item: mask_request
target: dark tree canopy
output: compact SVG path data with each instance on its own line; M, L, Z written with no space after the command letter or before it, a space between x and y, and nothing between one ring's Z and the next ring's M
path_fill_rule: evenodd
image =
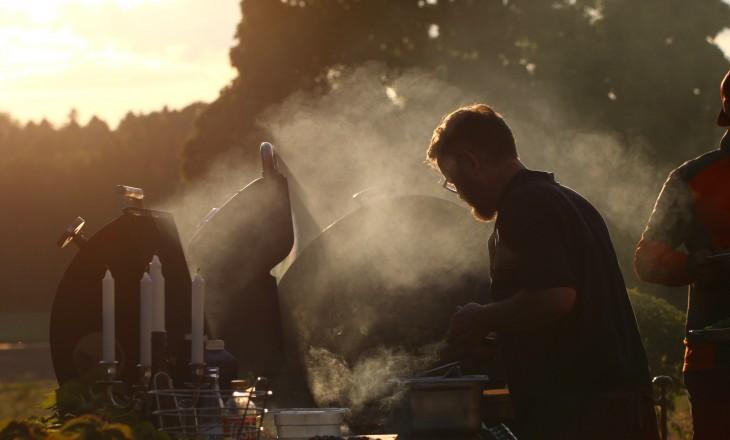
M526 101L547 92L581 117L571 122L580 128L615 131L629 144L640 142L661 160L673 163L706 150L716 142L716 132L712 130L714 115L718 108L718 82L730 64L710 40L730 22L730 7L721 0L705 0L701 4L679 0L559 0L538 2L530 0L325 0L242 0L243 18L236 32L239 44L231 50L231 60L239 75L197 122L197 135L186 145L184 169L188 177L200 176L218 155L236 148L246 162L255 158L257 142L265 135L256 124L258 116L270 105L278 103L295 91L324 89L328 68L339 65L350 66L377 59L393 69L416 67L434 72L449 82L478 89L496 80L485 72L503 71L501 87L511 90L516 99Z

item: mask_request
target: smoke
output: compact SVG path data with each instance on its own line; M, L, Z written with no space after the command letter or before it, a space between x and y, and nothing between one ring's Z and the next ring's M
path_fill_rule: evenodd
M327 76L330 90L323 95L300 92L262 114L259 123L271 133L275 145L288 170L289 179L298 183L295 197L303 202L317 225L329 225L349 213L383 199L405 194L429 195L460 203L438 185L439 176L423 164L431 133L444 115L459 106L483 101L494 106L512 127L522 160L531 168L555 172L557 180L588 197L619 232L634 237L639 235L667 169L658 169L632 145L623 144L613 133L580 132L569 125L580 116L560 107L558 99L547 94L517 99L506 92L520 87L502 87L511 79L487 74L488 85L451 84L419 69L396 73L374 62L355 68L334 68ZM371 212L352 235L340 235L337 246L322 245L319 260L301 263L298 274L286 273L279 288L282 299L292 301L293 334L297 335L306 366L310 388L317 403L346 402L355 408L383 395L390 379L417 371L435 360L433 353L413 352L421 333L444 334L455 298L437 299L437 290L467 274L486 274L486 241L489 227L472 221L467 210L457 212L459 218L426 210L409 216L395 208ZM218 206L235 190L259 174L254 170L238 171L235 161L225 158L195 187L168 204L186 238L211 207ZM300 243L309 241L317 231L310 231L310 237L299 236ZM370 190L356 201L352 195L366 189ZM402 346L384 343L400 337ZM396 307L392 297L406 296ZM287 276L296 280L286 284Z
M356 203L346 203L352 194L366 188L374 188L374 193L399 194L427 194L439 197L450 197L437 184L438 176L424 166L423 161L432 131L443 115L461 105L479 102L493 104L513 128L522 160L531 168L554 172L558 180L586 196L622 234L636 237L641 231L666 170L659 170L643 157L636 145L624 145L611 133L579 132L567 124L577 116L560 108L557 99L546 94L522 102L503 92L517 87L499 87L507 79L494 77L493 87L454 86L422 71L412 70L395 75L380 64L369 64L356 68L330 72L330 91L323 96L306 93L297 93L262 116L260 122L269 131L292 173L297 176L317 221L326 225L356 208ZM357 405L377 396L387 378L413 371L420 358L403 350L384 349L349 366L342 357L322 348L310 348L306 354L310 386L317 402L339 401ZM377 274L368 273L367 277L380 277L386 291L408 279L416 296L426 289L428 276L446 267L453 271L474 270L464 258L475 258L453 239L439 244L446 255L463 261L454 266L454 260L433 258L378 258ZM316 314L304 306L298 313L300 335L307 335L304 345L318 343L312 333L327 323L305 318L304 313ZM360 240L337 255L337 267L320 261L322 270L342 268L354 253L367 251ZM377 236L393 223L373 221L360 231L365 236ZM359 278L357 273L344 270L361 292L373 292L372 286ZM362 327L362 320L387 320L381 316L356 315L352 318ZM413 243L393 238L392 248L413 247ZM403 310L403 319L416 326L414 313ZM417 226L407 222L396 226L405 232ZM354 337L348 344L357 347L362 342ZM452 230L453 237L467 235L464 231ZM346 295L331 293L344 303ZM332 327L341 329L344 324L336 323ZM376 301L372 307L382 313ZM389 234L396 238L405 234ZM318 270L310 264L309 271Z
M260 165L244 163L240 157L241 146L232 146L230 150L217 159L205 176L183 187L179 192L160 204L160 209L173 213L184 248L186 247L198 227L206 218L212 209L220 207L233 195L251 181L261 175ZM242 213L243 218L249 213Z
M310 388L319 406L340 405L344 404L357 411L365 405L379 400L383 403L391 403L387 398L395 386L394 379L411 375L432 365L444 343L438 342L425 347L415 354L398 349L379 347L359 360L351 368L344 358L322 347L310 347L306 360Z
M389 72L379 64L369 64L353 70L329 75L331 92L322 97L299 92L262 116L261 123L270 132L289 168L306 191L305 196L319 224L328 224L356 207L356 203L346 204L353 194L366 189L371 189L391 195L401 193L439 194L442 190L436 184L439 177L424 166L425 150L432 130L443 113L453 108L464 100L458 88L446 84L429 75L415 71L389 79Z
M528 166L553 172L561 183L574 189L590 200L617 231L636 238L642 231L662 182L668 171L651 163L642 153L641 140L637 139L634 145L623 145L615 136L608 133L583 133L557 125L553 131L537 130L528 123L517 123L518 130L525 126L525 134L521 137L528 142L524 148L520 148L522 158Z
M324 96L297 93L262 116L261 124L269 130L289 167L307 191L308 201L322 224L327 224L349 210L342 202L351 195L366 188L379 188L391 193L405 192L448 196L435 184L438 177L422 166L432 131L444 115L459 106L476 102L486 102L503 114L513 130L522 160L530 167L554 172L561 182L572 187L595 203L612 224L633 235L639 234L667 169L659 169L642 155L641 139L632 140L633 145L622 144L613 133L581 132L567 124L579 118L556 103L560 101L545 91L543 96L530 96L529 102L507 95L503 90L514 90L518 87L501 87L506 79L493 75L484 75L494 87L449 84L426 72L411 69L396 76L380 64L373 63L349 70L339 70L329 75L331 91Z

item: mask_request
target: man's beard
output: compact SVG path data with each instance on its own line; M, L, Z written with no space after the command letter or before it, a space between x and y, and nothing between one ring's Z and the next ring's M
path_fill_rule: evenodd
M483 222L488 222L493 221L496 217L497 212L493 209L489 210L483 210L479 208L472 206L471 211L472 216L478 221Z

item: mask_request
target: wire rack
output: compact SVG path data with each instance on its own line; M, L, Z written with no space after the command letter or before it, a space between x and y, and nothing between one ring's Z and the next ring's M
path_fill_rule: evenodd
M268 411L267 405L272 393L258 381L246 391L219 390L200 387L192 387L185 389L155 389L148 391L152 398L153 409L152 413L159 430L166 433L175 439L238 440L259 440L263 429L263 420Z

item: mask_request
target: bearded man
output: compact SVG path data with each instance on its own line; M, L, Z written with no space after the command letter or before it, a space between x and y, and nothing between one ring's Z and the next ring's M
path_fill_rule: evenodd
M519 159L513 135L505 120L487 105L479 104L460 108L446 116L434 132L426 158L444 177L443 185L471 206L474 217L483 221L495 220L494 232L489 240L492 303L485 304L467 303L452 318L450 336L453 342L476 346L489 332L496 332L498 348L517 415L515 430L521 440L573 439L656 440L658 436L647 360L623 279L605 222L597 210L578 193L558 183L552 174L527 169Z

